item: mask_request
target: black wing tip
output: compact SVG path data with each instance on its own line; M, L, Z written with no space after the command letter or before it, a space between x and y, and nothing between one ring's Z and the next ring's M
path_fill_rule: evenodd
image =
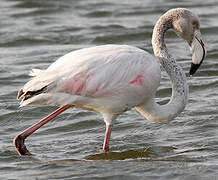
M24 101L32 97L42 93L46 92L47 88L47 86L44 86L44 87L38 90L34 91L30 91L24 92L22 88L18 93L17 97L18 101L21 97L23 97L23 101Z
M23 94L24 94L23 89L20 89L18 92L17 97L18 101Z

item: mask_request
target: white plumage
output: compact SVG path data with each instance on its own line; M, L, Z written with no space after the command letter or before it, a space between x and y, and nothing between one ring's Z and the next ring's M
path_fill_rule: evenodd
M49 66L47 70L34 70L31 74L36 76L30 81L24 85L23 90L25 92L32 91L34 92L47 86L47 90L43 93L28 99L21 102L21 106L32 104L57 104L62 106L68 104L90 109L103 113L110 113L119 114L124 111L141 104L155 94L156 90L159 85L160 77L160 65L156 58L148 53L138 48L125 45L106 45L102 46L98 46L75 51L65 55Z

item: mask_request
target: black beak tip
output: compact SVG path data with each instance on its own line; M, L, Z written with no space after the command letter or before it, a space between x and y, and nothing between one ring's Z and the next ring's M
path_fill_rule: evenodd
M192 63L191 66L189 73L190 76L192 76L197 70L200 66L200 64L196 64Z

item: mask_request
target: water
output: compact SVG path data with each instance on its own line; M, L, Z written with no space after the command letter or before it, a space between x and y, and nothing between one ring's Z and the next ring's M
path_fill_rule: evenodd
M217 92L218 76L217 70L218 66L218 55L217 51L218 45L218 23L217 19L218 13L218 2L213 0L202 1L146 0L129 1L125 0L120 1L112 0L108 1L86 0L75 1L65 0L37 0L1 0L0 9L0 105L0 179L126 179L188 179L218 179L218 145L218 117L217 112L218 96ZM201 29L207 48L207 57L196 75L187 79L190 85L190 99L185 111L169 124L152 123L146 120L133 109L120 116L115 123L110 144L111 152L103 155L100 150L103 142L105 127L102 117L98 114L80 109L70 109L63 113L26 140L26 144L33 156L27 157L19 157L15 151L12 142L14 136L57 108L53 106L42 106L18 108L19 104L16 98L17 91L29 78L28 73L31 68L45 68L56 59L66 53L77 49L91 46L111 43L118 44L126 44L139 47L152 53L151 41L152 29L158 17L169 9L177 7L186 7L199 15L201 22ZM179 62L187 74L189 70L191 54L188 45L178 38L172 33L168 33L166 41L170 52ZM158 91L158 101L168 101L171 92L170 83L166 75L163 71L161 85Z

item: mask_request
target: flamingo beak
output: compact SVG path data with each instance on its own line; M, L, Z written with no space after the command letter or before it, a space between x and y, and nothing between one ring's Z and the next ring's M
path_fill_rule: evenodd
M191 45L192 57L192 62L191 67L189 73L191 75L193 75L197 70L200 66L204 59L206 55L206 49L203 41L201 35L200 31L196 31L194 36L193 41Z

